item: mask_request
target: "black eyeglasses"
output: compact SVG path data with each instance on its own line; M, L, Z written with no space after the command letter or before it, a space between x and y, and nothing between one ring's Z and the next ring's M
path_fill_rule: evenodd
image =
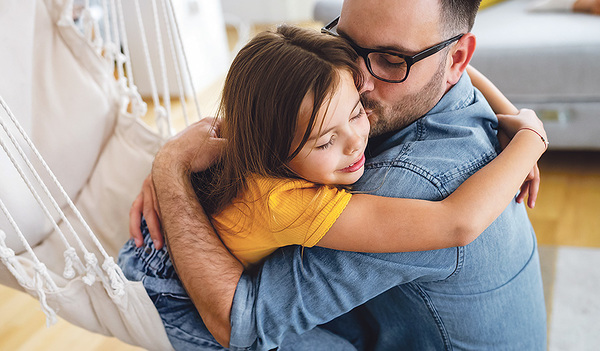
M454 42L459 40L465 34L460 34L426 49L416 54L411 56L393 52L364 48L357 45L349 38L345 38L358 54L363 58L368 69L371 75L380 80L391 83L401 83L407 79L411 66L417 62L426 58L440 51ZM322 33L335 36L339 36L336 29L340 17L338 17L321 29Z

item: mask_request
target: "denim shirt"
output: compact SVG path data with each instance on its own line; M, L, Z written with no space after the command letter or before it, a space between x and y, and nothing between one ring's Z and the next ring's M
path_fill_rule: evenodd
M546 350L546 318L536 238L523 205L513 201L497 219L477 239L467 246L430 251L380 254L337 251L318 247L310 248L288 247L278 250L255 275L244 274L238 284L232 306L230 347L234 350L259 349L267 350L279 346L286 335L302 333L318 326L350 340L357 349L395 350L404 349L435 350L490 349L513 350ZM495 157L499 148L496 136L497 119L480 92L473 87L468 75L464 74L456 85L450 89L430 112L402 130L371 140L364 175L356 185L355 189L382 196L442 200L471 175Z

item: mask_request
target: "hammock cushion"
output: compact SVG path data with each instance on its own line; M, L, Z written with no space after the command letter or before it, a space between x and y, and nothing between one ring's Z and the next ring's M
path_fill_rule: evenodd
M81 35L71 19L72 2L68 0L39 0L25 7L20 0L4 1L0 17L0 32L13 34L2 38L1 46L15 49L15 56L3 53L0 57L0 75L28 81L15 88L5 79L0 80L0 95L7 96L12 110L25 126L35 145L99 238L110 255L115 255L128 237L128 210L150 168L153 157L164 140L144 126L139 117L126 112L127 98L119 89L112 72L112 64L102 57L98 48ZM99 262L91 266L94 275L88 277L82 268L78 277L67 279L63 277L65 244L49 220L45 219L33 197L27 198L28 191L6 156L0 150L0 174L2 178L0 196L33 248L34 256L24 250L14 229L0 213L0 237L6 237L6 246L0 245L3 264L9 261L23 269L16 279L4 265L0 265L0 283L23 290L40 299L44 310L52 309L69 322L89 330L118 338L126 342L152 350L172 350L159 315L140 282L120 282L118 269L102 268L106 255L70 209L55 187L50 187L54 196L89 253L93 253ZM40 278L36 257L44 263L56 288L37 288ZM84 257L65 221L60 220L58 212L51 215L72 246ZM52 181L40 171L45 184L52 185ZM23 28L24 38L14 28Z
M20 53L31 61L31 66L14 67L1 63L3 74L17 68L27 73L22 76L33 80L29 81L30 90L18 91L19 96L26 97L22 101L15 99L8 101L13 109L26 113L30 111L29 115L18 115L20 120L31 121L29 135L71 198L75 198L86 183L98 159L101 150L114 128L117 114L117 99L115 80L107 69L107 65L71 23L65 21L61 23L61 15L69 9L69 0L39 1L31 8L32 13L24 13L17 9L23 2L15 1L14 13L7 13L7 17L22 18L34 18L31 42L18 37L8 42L20 42ZM27 190L18 189L19 196L2 196L33 247L50 234L52 228ZM17 252L22 252L23 248L2 216L0 223L7 233L7 244ZM14 171L5 179L10 179L5 189L16 189L22 181ZM0 23L0 32L16 34L15 29L5 27L6 23ZM10 86L14 81L1 80L7 85L2 87L1 93L16 89ZM62 206L66 203L60 196L55 196ZM2 168L12 169L10 165L3 161ZM58 216L54 214L55 221Z

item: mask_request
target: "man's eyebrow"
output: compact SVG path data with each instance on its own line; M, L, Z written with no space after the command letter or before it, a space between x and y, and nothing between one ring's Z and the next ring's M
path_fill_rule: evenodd
M311 135L307 141L311 141L315 140L328 133L332 130L336 128L337 126L333 125L335 126L333 126L329 128L317 135ZM360 103L360 99L358 99L356 103L352 109L351 112L352 113Z
M401 54L405 54L414 52L414 50L411 50L407 48L396 45L379 45L381 46L370 47L365 49L371 49L379 51L396 53ZM344 39L348 41L354 45L361 47L361 46L356 43L352 38L342 31L338 31L338 35Z

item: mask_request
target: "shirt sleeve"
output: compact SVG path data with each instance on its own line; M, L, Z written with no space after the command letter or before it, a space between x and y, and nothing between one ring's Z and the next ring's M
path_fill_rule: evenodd
M269 229L280 246L297 245L312 247L318 243L336 221L347 205L352 195L344 190L333 187L317 185L303 181L286 182L272 190L268 197Z

